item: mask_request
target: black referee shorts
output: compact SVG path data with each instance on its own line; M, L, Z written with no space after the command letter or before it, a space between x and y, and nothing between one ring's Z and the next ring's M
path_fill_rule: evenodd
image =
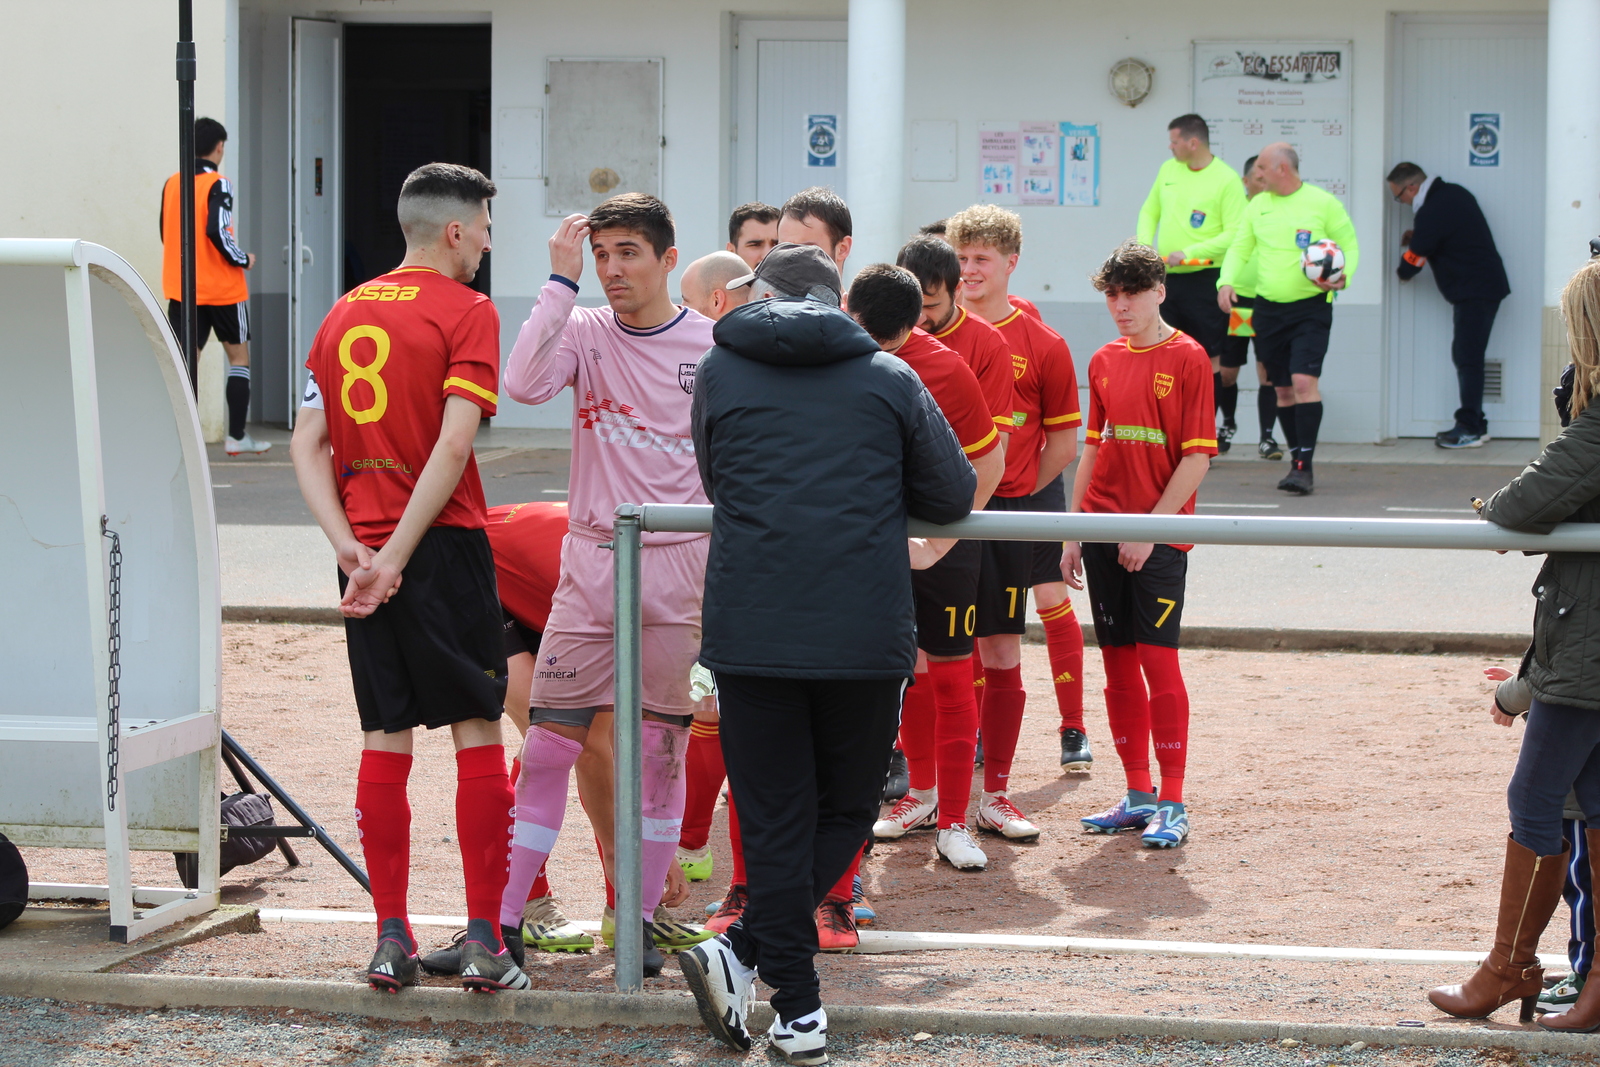
M397 594L366 618L345 618L349 662L362 731L394 733L421 726L433 729L472 719L495 721L502 716L506 685L506 664L502 620L489 541L485 531L436 526L425 533L407 565ZM339 571L339 586L342 595L349 580Z
M1320 295L1282 304L1258 297L1253 318L1256 335L1256 356L1267 369L1270 383L1278 387L1292 387L1292 375L1299 374L1320 378L1330 339L1333 308L1326 295Z
M912 572L918 647L930 656L966 657L973 651L976 626L977 598L984 542L961 540L932 568Z
M197 305L197 335L195 347L197 352L204 347L213 331L223 344L243 344L251 339L248 302L242 302L237 304L221 305ZM169 300L169 319L175 334L182 338L182 305L180 301Z
M1177 648L1186 587L1187 554L1169 545L1157 544L1139 572L1130 572L1119 563L1117 543L1082 543L1082 559L1090 599L1097 644L1108 647L1144 644Z
M975 635L980 637L1026 633L1027 591L1033 586L1063 581L1060 566L1062 542L984 541L979 584ZM1025 512L1066 512L1065 482L1059 478L1037 493L1020 497L992 497L984 508L988 511Z
M1236 336L1228 333L1224 339L1220 355L1221 366L1238 368L1247 365L1250 345L1252 338L1248 336ZM1256 304L1256 297L1237 296L1235 303L1238 308L1254 308Z
M1165 280L1166 297L1161 307L1162 318L1171 326L1188 334L1201 344L1210 356L1221 357L1227 337L1228 316L1219 308L1217 293L1220 268L1207 268L1185 273L1168 273Z

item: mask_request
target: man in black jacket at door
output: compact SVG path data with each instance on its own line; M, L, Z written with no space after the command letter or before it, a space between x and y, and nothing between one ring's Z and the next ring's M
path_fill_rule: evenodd
M1473 194L1463 187L1428 175L1416 164L1402 161L1386 177L1394 199L1415 209L1413 228L1402 235L1403 254L1397 272L1402 281L1409 280L1430 262L1439 291L1452 306L1454 326L1451 356L1457 371L1460 401L1453 428L1435 435L1436 446L1449 449L1479 447L1490 440L1483 404L1485 351L1499 304L1510 292L1506 272L1485 218Z
M910 366L886 352L839 307L841 287L836 267L821 249L780 243L747 278L753 300L722 318L695 375L691 430L702 481L716 509L706 575L701 662L716 674L725 763L740 816L750 899L744 915L722 935L678 957L704 1020L718 1038L741 1052L752 1045L744 1022L755 974L775 989L770 1040L792 1064L824 1063L826 1023L813 958L819 947L813 912L845 870L872 825L916 650L910 570L934 562L930 545L907 542L907 517L945 524L969 515L977 477L939 408Z

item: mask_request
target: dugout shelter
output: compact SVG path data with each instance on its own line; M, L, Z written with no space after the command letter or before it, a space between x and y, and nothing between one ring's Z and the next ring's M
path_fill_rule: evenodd
M176 340L156 298L128 263L108 248L77 240L0 239L0 370L7 384L0 406L0 674L0 828L20 848L103 849L107 873L104 885L34 883L30 898L100 898L110 904L109 939L125 943L216 907L218 900L218 781L220 642L219 564L210 482L197 415ZM198 853L197 889L134 886L130 854L139 850Z

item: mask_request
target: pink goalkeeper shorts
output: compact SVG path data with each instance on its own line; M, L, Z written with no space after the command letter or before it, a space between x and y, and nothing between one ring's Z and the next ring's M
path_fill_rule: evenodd
M532 706L561 709L582 708L611 704L614 699L614 554L595 542L569 533L563 541L560 579L553 597L551 613L537 653L531 693ZM693 712L689 694L689 673L700 651L702 602L709 536L683 542L643 546L641 558L642 688L644 709L662 714L687 715Z

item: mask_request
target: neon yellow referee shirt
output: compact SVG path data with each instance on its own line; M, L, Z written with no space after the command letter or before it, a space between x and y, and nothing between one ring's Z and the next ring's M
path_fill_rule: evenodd
M1312 243L1329 238L1337 243L1346 258L1345 277L1353 277L1360 257L1355 228L1341 202L1321 188L1305 183L1287 197L1264 191L1249 201L1245 218L1223 264L1218 286L1236 285L1253 259L1256 273L1256 295L1271 302L1286 303L1324 294L1304 274L1302 262L1305 249Z
M1239 174L1221 159L1216 157L1198 172L1175 158L1163 163L1138 217L1137 241L1155 247L1164 258L1174 252L1184 251L1186 258L1209 259L1218 267L1235 237L1247 205ZM1189 273L1210 268L1203 266L1169 266L1168 273Z

